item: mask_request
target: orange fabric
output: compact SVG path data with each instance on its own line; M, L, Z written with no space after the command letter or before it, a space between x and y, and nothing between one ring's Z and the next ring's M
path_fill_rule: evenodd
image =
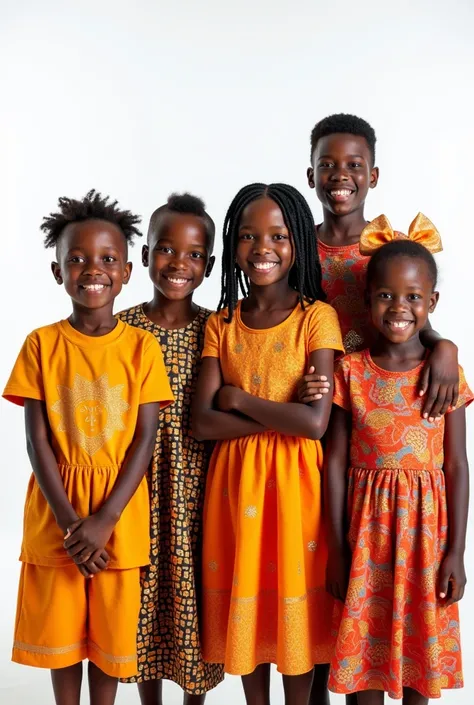
M4 392L4 398L22 406L26 397L44 401L52 434L52 445L69 499L80 516L85 516L96 511L110 494L134 435L139 405L159 401L164 406L173 399L160 348L153 336L119 321L112 332L100 338L80 334L66 320L35 331L26 339ZM29 483L25 507L24 533L20 561L43 566L62 566L72 564L63 547L64 538L33 474ZM145 478L123 513L107 546L112 568L130 568L147 564L149 560L149 504L147 483Z
M242 675L252 672L259 663L275 663L282 674L297 675L309 671L315 663L327 663L332 653L331 617L333 601L324 588L327 551L320 506L322 453L320 442L267 432L216 444L208 474L204 515L203 578L204 591L203 656L206 661L224 664L227 673ZM225 311L211 316L207 325L203 355L219 358L225 384L233 384L255 395L280 402L296 401L296 384L307 368L309 352L322 348L343 349L336 312L326 304L319 302L303 310L299 307L280 325L264 330L249 329L241 320L239 304L231 324L224 323Z
M322 285L327 297L327 301L337 312L342 333L344 348L347 353L366 347L370 339L371 326L367 309L365 305L365 290L366 272L369 258L360 254L359 249L359 243L345 246L330 246L318 240L318 249L322 272Z
M365 255L371 256L381 247L385 244L397 239L408 239L421 245L434 254L442 251L442 244L440 235L438 231L429 219L421 213L419 213L411 224L407 235L393 231L389 221L385 215L381 215L368 224L361 233L359 245L360 252Z
M418 386L423 364L408 372L389 372L375 366L368 351L348 355L336 364L334 403L352 413L352 430L348 487L349 542L352 550L352 562L349 585L330 674L329 688L335 692L344 693L373 689L384 690L393 698L402 698L403 687L410 687L428 698L439 697L441 688L457 688L463 686L458 606L444 607L437 597L438 570L447 549L448 522L443 464L443 438L444 420L432 424L421 418L422 399L418 396ZM469 404L474 397L460 368L460 391L458 407Z
M75 565L57 569L23 563L21 572L12 660L17 663L41 668L56 669L70 666L87 658L110 676L120 678L132 677L137 671L136 648L136 634L140 604L140 585L139 568L124 570L106 570L88 580L82 577Z

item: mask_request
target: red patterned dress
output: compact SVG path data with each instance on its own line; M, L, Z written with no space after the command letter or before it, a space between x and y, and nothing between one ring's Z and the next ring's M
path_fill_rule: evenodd
M333 692L347 693L373 689L386 691L392 698L401 698L403 687L413 688L427 698L440 697L441 689L463 686L458 605L446 607L437 598L438 571L447 549L448 520L443 466L444 420L431 424L420 416L421 400L417 391L423 363L411 371L391 373L376 366L367 350L346 356L336 363L334 403L352 414L352 427L348 488L349 542L352 552L352 563L348 590L340 624L335 654L331 666L329 686ZM469 404L474 397L460 368L460 389L457 407Z

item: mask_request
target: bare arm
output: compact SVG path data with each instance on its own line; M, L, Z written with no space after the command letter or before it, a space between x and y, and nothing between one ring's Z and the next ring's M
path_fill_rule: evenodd
M139 405L137 423L133 439L114 486L109 496L98 512L80 521L69 527L69 535L64 544L68 554L78 562L85 562L98 551L104 548L110 538L111 534L123 511L135 493L147 470L152 456L159 414L159 403L150 403Z
M444 455L444 470L446 485L446 493L448 516L448 550L440 571L440 597L447 596L449 604L462 599L466 582L466 577L464 567L464 556L467 526L469 498L469 472L466 448L466 433L465 406L445 416Z
M32 399L25 399L24 403L27 450L34 474L40 488L53 513L56 521L61 530L65 533L69 525L79 518L67 496L54 454L50 442L50 430L45 403L41 401Z
M433 330L429 321L426 326L420 333L420 339L423 345L431 351L423 371L420 382L420 395L425 396L422 412L423 416L432 420L445 414L450 406L455 407L458 399L459 381L458 354L457 346L451 341L443 338L440 334Z
M223 440L236 438L262 432L266 430L265 426L252 420L227 411L218 410L215 404L216 396L223 384L222 374L218 358L205 357L202 362L193 403L193 435L199 440Z
M327 428L331 407L331 394L327 394L324 398L310 404L296 402L292 403L283 403L266 400L236 389L232 401L233 409L265 425L272 430L286 435L302 437L318 440L323 436ZM311 353L309 359L309 365L315 367L321 375L325 376L330 380L332 385L334 362L334 351L329 349L322 349Z

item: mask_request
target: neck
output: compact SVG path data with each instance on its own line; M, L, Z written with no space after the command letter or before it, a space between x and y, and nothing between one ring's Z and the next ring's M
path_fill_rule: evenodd
M73 302L73 311L68 320L73 327L80 332L92 336L99 336L104 335L113 330L117 324L117 320L113 314L113 302L102 308L98 309L87 309L78 305Z
M426 350L420 340L419 333L417 333L404 343L397 344L390 341L379 333L371 349L371 353L372 357L384 358L391 361L401 363L409 361L421 361L424 357Z
M362 205L359 209L346 215L340 216L336 215L325 209L324 212L324 219L322 224L318 230L318 236L325 242L329 244L351 244L359 239L362 231L367 224L364 214L364 209Z
M150 320L167 328L174 328L182 327L193 321L199 311L199 307L192 301L192 293L186 298L179 300L171 300L165 297L159 290L155 289L153 299L145 305L145 311Z
M269 311L279 309L294 308L298 300L298 294L289 285L287 277L282 280L268 286L256 286L251 284L249 294L245 306L246 310L254 309L262 311Z

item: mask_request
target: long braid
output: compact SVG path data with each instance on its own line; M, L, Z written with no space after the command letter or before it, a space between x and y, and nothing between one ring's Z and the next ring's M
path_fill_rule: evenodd
M292 236L295 250L295 262L289 274L289 284L298 294L300 305L304 308L305 302L312 303L326 298L322 288L322 273L317 248L314 221L311 211L305 199L294 187L279 183L268 185L261 183L254 183L242 188L232 201L224 220L221 286L221 297L219 302L218 311L227 308L228 312L226 322L231 322L238 301L239 291L244 297L248 296L249 281L235 262L238 234L242 212L251 202L263 197L271 198L281 209L286 226Z

